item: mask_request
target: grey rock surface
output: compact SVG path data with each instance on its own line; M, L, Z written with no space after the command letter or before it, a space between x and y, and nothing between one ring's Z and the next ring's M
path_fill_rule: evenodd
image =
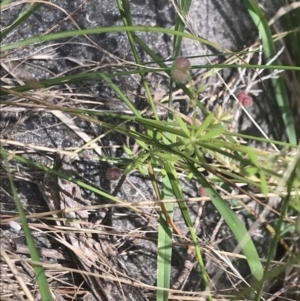
M132 61L133 57L125 34L120 32L90 35L42 43L23 48L9 55L9 59L2 61L1 80L3 85L14 85L54 78L60 75L70 75L93 70L99 70L104 66L120 63L115 58ZM55 0L46 4L4 40L3 44L42 35L55 26L54 32L81 29L122 25L120 14L115 1L106 0L78 1ZM191 12L187 18L194 32L199 36L217 43L232 51L238 51L254 42L257 37L256 29L241 1L223 1L208 0L204 1L193 1ZM3 137L26 144L30 143L55 148L75 148L82 145L82 141L67 127L51 114L40 111L22 111L17 113L2 111L0 125ZM151 285L155 285L156 275L156 241L128 240L121 241L119 251L126 258L129 269L138 280ZM174 24L175 12L170 0L136 0L131 2L133 24L138 25L173 28ZM72 94L78 94L82 98L99 102L87 106L102 109L125 110L117 100L115 92L111 91L105 82L93 81L69 87L61 85L59 89L67 90L73 100ZM277 120L278 110L275 104L270 87L266 84L267 90L256 98L251 113L254 118L271 137L280 138L284 136L283 128ZM112 191L115 184L108 181L104 176L110 164L84 160L74 163L74 174L105 190ZM127 210L115 209L107 219L107 224L120 231L132 231L139 228L149 231L149 238L157 238L150 233L156 231L157 224L149 225L147 220L143 220ZM128 177L118 196L125 201L139 202L143 199L151 200L155 198L149 181L134 173ZM172 56L172 39L168 35L145 32L138 35L164 61ZM208 243L221 217L211 204L206 204L203 209L200 225L196 231L204 245ZM181 54L198 58L192 59L193 64L208 64L204 54L216 54L211 60L222 59L213 48L184 39ZM32 212L43 211L44 202L41 194L20 180L19 192L25 207ZM225 251L232 251L237 244L227 227L223 224L217 234L219 241L218 248ZM187 251L179 248L174 250L171 285L180 277ZM140 79L137 75L129 78L118 78L115 82L121 89L131 92L133 96L140 91ZM23 4L9 9L2 13L0 24L2 29L13 22L27 5ZM105 129L82 120L75 119L76 125L92 137L105 133ZM104 147L127 144L126 138L118 134L108 134L100 141ZM195 288L204 289L199 271L194 268L184 288L191 291ZM11 200L1 191L1 211L9 215L16 210ZM257 130L243 114L239 121L239 129L244 133L256 134ZM191 197L197 196L198 183L183 181L186 196ZM233 264L243 276L249 275L249 270L244 260L236 260ZM224 276L218 284L217 291L231 287L230 279ZM83 191L84 196L96 203L103 203L107 201L96 196L87 191ZM183 233L188 233L180 215L179 209L175 208L175 221L181 225ZM202 205L190 204L191 214L195 220ZM213 261L208 270L212 278L221 268ZM138 107L145 106L144 101L138 97L130 96L133 103ZM150 57L139 49L140 58L143 63L150 62ZM43 163L45 158L37 153L26 156ZM122 156L121 150L108 150L109 155ZM258 247L262 254L265 252L256 236ZM23 123L17 123L19 116L26 117ZM44 96L46 100L59 102L59 98L55 99ZM29 204L34 200L40 207L35 208ZM8 191L8 183L2 179L2 185ZM152 87L157 86L158 79L153 78ZM277 11L273 6L268 8L271 14ZM225 76L232 76L231 72L225 72ZM212 80L220 83L216 75ZM67 13L73 17L66 20ZM46 248L50 241L45 239ZM268 235L262 231L258 235ZM211 261L208 252L207 262ZM128 245L132 251L127 253Z

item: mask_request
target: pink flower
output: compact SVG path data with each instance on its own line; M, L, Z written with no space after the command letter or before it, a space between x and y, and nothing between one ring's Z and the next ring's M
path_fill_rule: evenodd
M242 103L243 106L248 107L252 105L253 101L251 97L244 92L239 92L236 96L238 100Z

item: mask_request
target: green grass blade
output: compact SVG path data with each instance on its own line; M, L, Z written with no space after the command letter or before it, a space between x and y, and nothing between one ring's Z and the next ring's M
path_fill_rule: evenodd
M124 26L132 26L132 17L130 8L130 4L128 0L122 0L122 4L120 0L116 0L117 2L118 7L121 13L122 19ZM159 118L156 107L154 103L148 82L145 77L145 73L144 72L140 72L141 78L141 82L144 87L149 103L156 120L159 120ZM135 43L135 33L133 32L129 32L128 30L127 34L131 49L136 62L138 66L138 70L141 71L143 70L142 64L139 58L138 51L136 48Z
M144 68L143 70L130 70L123 72L115 72L111 73L105 72L89 72L82 74L78 74L58 77L38 82L36 86L31 84L20 86L14 87L12 91L22 92L39 88L43 87L44 88L50 87L64 83L64 84L68 84L85 81L103 79L103 75L111 79L118 76L129 76L133 74L138 74L158 71L159 72L164 71L169 74L171 69L170 67L165 66L163 62L158 63L162 66L161 68L153 69ZM265 66L251 65L247 66L231 65L214 65L211 66L205 65L201 66L198 66L198 68L211 69L219 67L222 68L239 68L237 67L249 68L268 69L272 70L276 69L300 71L300 67L293 66L280 66L276 65L272 66ZM184 85L178 85L184 92L187 95L191 98L193 96L191 91ZM202 111L204 111L208 116L209 112L197 99L197 104L199 104ZM3 95L8 94L2 91L1 94ZM276 143L280 143L277 140Z
M139 112L132 103L121 90L116 84L114 84L112 80L103 73L102 76L102 77L110 86L118 95L124 102L128 107L135 115L136 117L140 117L141 116Z
M173 58L179 57L178 56L180 51L182 39L182 37L180 36L174 38L173 47ZM180 3L181 13L185 16L188 14L192 0L181 0L181 1L177 1ZM181 18L178 14L176 14L175 25L175 30L179 31L180 32L184 32L185 26L185 25Z
M54 169L47 168L47 167L18 155L14 155L14 159L22 163L27 164L32 167L45 172L50 173L74 183L79 186L83 188L91 191L112 201L113 202L118 203L122 202L119 199L104 191L103 191L96 187L79 180L75 179L72 177L66 175L66 174L59 172ZM0 148L0 155L4 157L8 157L12 154Z
M5 159L6 170L12 191L15 202L17 208L24 232L30 255L32 261L41 263L38 250L37 249L30 229L28 225L26 216L21 203L18 197L18 194L16 190L8 163L6 159L7 157L3 156ZM37 283L38 283L39 291L41 295L41 299L44 301L52 301L53 299L45 272L45 271L42 265L33 264L33 267Z
M3 52L21 47L30 45L41 42L67 38L72 37L84 35L105 33L116 32L149 32L169 34L173 36L179 36L194 40L199 42L210 46L219 50L224 51L223 47L218 44L196 36L186 33L177 31L172 29L159 27L139 26L116 26L114 27L101 27L85 29L68 31L60 32L42 36L38 36L34 37L24 40L2 45L0 51Z
M166 217L163 213L162 208L160 211L160 221L158 232L158 243L157 266L158 271L157 284L158 288L161 287L166 289L170 288L171 263L172 251L172 231L167 225ZM164 174L162 182L162 199L170 199L174 198L172 188L168 174ZM157 289L157 301L169 301L169 295L168 291L164 291ZM171 220L173 221L173 203L168 203L164 205L164 206ZM167 139L166 143L171 142L175 142L174 139L175 136L167 132L165 134Z
M185 202L179 202L178 204L180 209L186 225L189 229L195 249L197 258L201 272L204 284L205 284L205 291L208 292L208 300L212 301L212 297L210 293L210 289L209 284L208 277L206 272L204 263L198 243L197 235L195 230L193 224L192 220L188 211L188 208ZM172 166L168 161L164 161L164 167L167 173L167 175L171 184L173 193L177 199L183 199L184 197L176 171L173 164Z
M157 267L158 272L157 277L157 284L158 288L157 293L157 301L165 301L169 300L168 295L169 295L168 291L163 290L159 290L159 287L166 288L170 288L171 270L172 246L172 229L169 227L165 217L162 211L160 211L159 216L158 239L158 244ZM168 176L166 174L163 178L162 186L163 185L162 195L162 199L173 199L172 187L169 180ZM170 218L173 219L173 203L166 203L165 206L167 212Z
M244 0L245 5L248 9L249 13L258 29L261 35L264 53L267 61L276 56L276 49L268 23L261 9L258 4L255 0ZM277 102L281 112L283 121L286 128L286 132L290 143L297 144L297 138L293 118L288 96L285 85L282 78L280 76L277 79L272 77L272 83ZM280 63L276 59L271 65L277 65Z
M0 41L1 41L11 32L18 26L28 19L32 14L36 12L39 8L43 6L46 3L33 3L35 4L30 4L26 10L20 14L20 15L7 29L0 33ZM50 0L45 0L48 1ZM4 4L3 2L2 4Z
M255 246L247 230L244 225L239 219L235 213L231 209L222 199L218 193L213 189L209 183L201 173L195 168L193 164L188 164L191 170L200 183L205 189L213 204L222 216L229 227L235 236L241 247L247 259L248 264L254 278L258 281L262 280L263 276L263 268L258 254Z
M268 187L267 182L263 168L259 168L261 167L259 162L257 158L253 152L249 151L248 154L250 160L252 161L254 167L255 166L256 166L260 176L260 185L262 193L266 196L267 196L268 192Z
M170 284L170 279L165 279L165 275L170 276L171 270L171 262L166 262L161 256L159 251L158 254L158 272L160 268L164 271L162 276L157 278L157 283L158 287L169 288ZM160 248L164 250L166 254L163 255L171 258L172 254L172 237L171 233L165 233L164 224L160 225L158 234L160 243ZM163 177L162 188L162 196L169 198L174 198L172 191L168 174ZM179 53L182 39L180 36L174 36L173 51L173 58L177 57ZM168 301L168 292L157 290L157 301ZM173 102L172 96L173 86L173 81L171 77L169 88L169 97L168 106L171 107ZM183 23L177 16L175 25L176 29L180 29L178 32L182 33L184 29ZM172 217L173 215L173 204L166 204L166 208ZM173 142L175 142L174 136L167 132L166 135L167 139L169 139ZM173 116L169 112L168 117L168 122L173 121ZM159 221L164 223L164 218ZM162 216L162 212L160 212L160 216ZM183 2L188 2L186 1L180 1Z
M255 301L257 301L261 300L261 295L262 297L264 285L268 278L269 271L270 265L271 267L271 262L274 257L277 247L280 236L280 228L281 228L284 221L284 219L287 213L288 206L291 190L292 189L291 185L289 185L288 190L288 194L287 196L284 200L283 205L280 211L281 213L280 218L276 226L276 233L272 240L271 246L269 248L266 265L265 266L265 271L263 279L260 282Z
M0 5L0 9L1 11L4 7L12 2L12 0L3 0L1 4Z

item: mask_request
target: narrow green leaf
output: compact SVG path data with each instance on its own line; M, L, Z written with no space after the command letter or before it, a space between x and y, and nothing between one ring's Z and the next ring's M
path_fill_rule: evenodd
M122 0L122 4L119 0L117 0L118 8L119 8L122 19L124 26L131 26L133 25L132 20L132 16L131 11L130 4L128 0ZM146 92L147 98L149 102L151 108L156 120L159 120L159 118L156 107L154 103L148 82L145 77L145 73L144 72L140 72L141 78L141 83L143 86ZM139 58L138 51L135 45L135 34L134 32L126 31L127 34L131 49L133 55L139 71L143 71L143 67L141 67L142 63Z
M15 202L17 208L24 232L26 240L29 250L32 261L37 262L41 262L38 250L35 244L35 242L27 221L27 219L14 184L10 169L6 160L6 156L5 159L6 170L12 191ZM37 281L42 300L48 301L52 301L53 299L52 295L46 275L44 269L42 265L33 264L34 271L36 280Z
M46 3L35 3L33 4L29 4L28 6L11 25L2 32L0 34L0 41L1 41L10 33L17 27L23 23L25 21L41 7ZM3 6L7 3L2 3L1 8L2 10L2 4ZM48 1L50 0L46 0L44 1ZM7 1L5 2L9 2L11 1Z
M172 246L172 230L169 226L162 211L160 211L159 216L158 241L157 267L158 270L157 281L158 290L157 291L157 300L168 300L168 291L159 290L159 287L166 288L170 288L171 270ZM169 179L166 174L163 178L163 182L162 199L170 199L174 198L171 185ZM165 208L171 219L173 219L173 203L166 203Z
M220 135L226 131L226 130L223 126L219 126L215 129L207 131L208 132L204 135L196 138L198 138L198 140L202 141L215 138L220 137Z
M144 142L141 140L136 140L137 143L145 150L149 150L149 148L148 144Z
M199 128L197 129L196 136L199 137L200 137L203 131L213 122L214 118L214 114L212 113L210 113L203 121Z
M244 0L245 5L248 9L249 13L258 29L260 33L262 41L264 54L268 61L276 55L276 49L270 29L267 21L258 3L254 0ZM280 75L278 78L272 78L272 83L276 97L277 103L281 111L283 120L290 143L297 144L297 138L293 118L288 95L283 80ZM272 62L272 65L279 65L278 59Z
M298 211L298 213L295 225L295 230L299 235L300 233L300 214Z
M59 39L84 35L93 34L107 33L112 32L128 32L126 31L135 32L146 32L163 33L188 38L203 43L220 50L224 51L223 47L220 45L199 37L183 32L181 32L167 28L158 27L140 26L116 26L112 27L100 27L96 28L84 29L69 31L60 32L42 36L38 36L27 39L22 41L14 42L10 44L2 45L0 51L3 52L13 49L45 41L49 41Z
M178 1L179 6L177 7L181 10L180 12L184 17L188 14L190 7L192 1L190 0L180 0L182 1ZM182 38L183 37L178 36L174 38L173 45L173 58L176 58L179 54L181 46ZM175 26L175 30L180 31L178 32L183 32L185 28L185 25L183 21L179 15L177 14L176 13Z
M212 297L210 293L210 290L208 278L202 256L200 248L198 244L198 240L196 232L190 215L188 209L186 202L179 202L178 204L180 209L186 225L189 229L195 249L197 258L201 272L204 283L206 288L205 289L208 293L208 300L212 301ZM169 162L165 160L164 165L168 177L171 184L173 193L177 199L183 199L184 197L176 171L173 165L169 164Z
M213 189L209 183L205 178L193 165L194 164L189 164L190 169L192 170L195 176L199 181L206 191L211 199L212 202L223 218L235 236L241 247L246 257L251 271L256 280L258 281L262 280L264 271L258 254L255 246L247 230L244 225L239 219L235 213L230 208L227 203L223 201L219 194Z
M13 1L11 0L3 0L0 5L0 10L2 10Z
M108 199L109 199L114 202L118 203L122 202L119 199L106 192L101 190L95 186L93 186L82 181L78 180L63 173L59 172L54 169L47 168L47 167L18 155L14 155L14 160L21 162L39 170L50 173L74 183L79 186L83 188L91 191ZM7 157L12 154L0 148L0 153L3 157Z
M134 155L131 149L125 144L123 144L123 148L125 153L126 153L131 159Z
M256 155L251 151L250 152L249 150L248 155L254 166L256 166L258 170L258 172L260 176L260 185L262 193L266 195L267 197L268 191L268 185L264 169L263 168L259 162Z
M260 180L260 185L262 193L266 196L267 196L269 191L268 186L267 180L266 178L265 171L261 169L259 170Z
M179 114L175 113L174 116L179 125L181 130L185 132L184 133L188 136L190 135L190 132L188 128L187 127L186 123L184 122Z
M140 117L141 116L139 112L132 103L121 90L116 84L114 84L112 80L107 76L106 76L103 72L102 77L110 86L118 95L124 102L128 107L135 115L136 117Z

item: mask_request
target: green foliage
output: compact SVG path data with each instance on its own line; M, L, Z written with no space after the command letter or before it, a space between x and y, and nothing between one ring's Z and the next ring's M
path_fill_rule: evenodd
M41 296L42 300L49 301L54 300L50 289L46 274L39 256L39 252L35 244L33 236L29 227L27 219L23 208L21 203L15 186L13 180L11 172L5 157L5 162L6 170L10 183L14 201L18 210L19 215L22 225L29 250L30 256L33 262L33 266L35 277Z
M300 163L296 162L292 170L292 176L281 186L283 175L290 167L295 153L290 152L296 147L297 134L294 124L290 102L285 85L281 78L272 79L275 95L280 108L290 143L245 135L233 132L228 129L234 117L234 112L228 112L221 105L212 113L198 100L208 87L203 83L195 87L191 79L189 62L187 58L178 60L183 37L205 44L222 52L228 59L225 64L198 66L194 66L190 69L211 69L206 73L206 77L225 68L280 70L299 71L300 67L294 66L282 66L276 59L268 66L237 64L238 60L248 53L231 53L218 44L185 32L184 18L189 12L191 1L179 1L181 14L176 14L176 20L174 29L140 26L133 24L129 0L116 0L124 26L112 27L104 27L53 33L7 44L2 43L0 51L4 55L19 48L45 41L52 41L74 36L116 32L126 32L136 67L130 65L123 69L118 68L104 69L99 72L91 72L55 78L10 89L1 87L1 95L10 94L51 110L60 110L80 119L85 120L136 141L139 150L135 152L127 145L122 145L127 158L100 157L98 159L123 166L125 175L135 171L150 177L158 200L183 199L182 184L178 176L179 171L190 180L197 180L204 188L213 204L225 221L237 240L246 258L258 289L254 296L259 299L264 285L270 275L269 266L275 246L282 235L286 234L290 226L283 223L283 218L288 207L298 215L295 225L296 231L300 232L300 199L299 195L300 183ZM209 172L214 181L225 185L227 190L236 189L236 183L250 185L266 196L271 192L275 192L285 198L284 208L269 253L267 266L263 266L251 237L246 228L229 205L203 175L203 171ZM72 84L92 80L103 80L128 108L132 114L104 112L92 110L65 107L47 102L32 95L30 91L36 91L63 84ZM174 231L179 231L173 223L173 203L168 203L161 207L159 214L157 270L157 301L169 300L169 294ZM137 109L124 92L113 80L117 77L126 77L139 73L152 116ZM265 16L255 0L244 0L246 6L261 35L265 58L268 61L276 55L275 39L272 35ZM160 118L146 74L151 72L163 72L171 77L167 104L168 116L166 120ZM173 66L169 67L138 35L140 31L167 34L173 38ZM209 300L213 300L202 252L186 202L179 202L182 218L188 229ZM122 202L118 198L92 185L72 178L27 159L21 155L15 155L13 159L39 170L55 174L116 203ZM192 116L186 116L173 108L174 79L177 85L189 99ZM28 6L12 25L5 29L0 36L1 41L39 9L44 4L35 4ZM43 300L49 297L49 288L42 266L34 266L36 274L42 275L37 279ZM295 29L299 24L300 17L296 21L289 17L293 53L299 54L299 39ZM240 143L241 139L275 145L282 148L281 152L260 149ZM138 49L142 49L151 59L156 68L150 67L140 59ZM27 227L23 211L11 181L23 228ZM38 261L30 231L26 231L26 238L29 242L33 260ZM123 121L118 125L102 121L101 116ZM12 155L2 147L0 151L2 158L7 159ZM17 103L1 100L1 104L6 106ZM1 3L1 10L11 3L6 0ZM204 116L203 120L197 119L197 114L200 110ZM237 207L238 201L233 199L230 204ZM138 131L132 124L137 125L144 130ZM20 103L19 107L26 107L28 103ZM10 178L10 168L6 171ZM132 210L139 212L133 205ZM255 45L254 52L259 49ZM297 54L296 61L300 62Z
M276 49L273 37L272 36L271 31L265 16L259 5L257 1L253 0L244 0L245 5L248 9L249 13L258 29L260 33L262 41L264 54L267 61L275 57L276 53ZM273 86L277 102L282 114L282 118L284 122L286 128L286 132L288 136L290 143L297 143L297 138L293 116L291 108L291 105L286 88L282 78L278 77L277 79L273 78L272 81ZM272 62L272 64L277 65L279 64L277 59Z

